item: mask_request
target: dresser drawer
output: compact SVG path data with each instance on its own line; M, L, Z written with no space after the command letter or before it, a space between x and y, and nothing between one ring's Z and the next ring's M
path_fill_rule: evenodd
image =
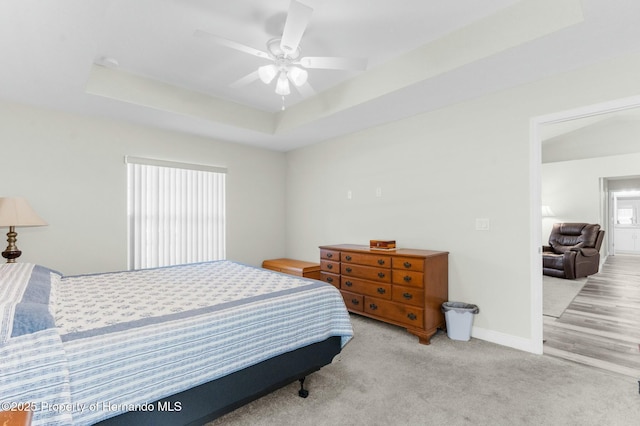
M328 283L333 285L337 288L339 288L340 284L340 275L321 271L320 276L320 280Z
M424 274L421 272L394 270L392 274L392 280L393 284L424 288Z
M392 291L391 289L391 285L387 283L379 283L357 279L349 277L341 277L341 289L365 295L373 296L385 299L391 300Z
M424 261L423 259L407 257L395 257L395 255L392 259L392 266L394 269L415 271L424 272Z
M341 290L341 294L343 298L345 304L347 308L352 311L358 311L362 312L364 309L364 296L360 295Z
M391 283L391 269L378 268L353 264L348 264L342 263L340 270L341 274L346 276L360 278L373 281Z
M392 292L392 300L396 302L408 304L421 307L424 307L424 290L418 288L412 287L408 287L393 285Z
M339 274L340 272L340 262L321 259L320 266L320 270L323 271Z
M361 254L357 253L343 252L341 255L341 261L344 262L357 264L377 267L386 268L391 268L391 258L388 256L380 256L369 254Z
M340 251L331 250L327 249L321 249L320 251L321 259L333 260L334 261L339 262L340 260Z
M364 312L379 316L407 325L418 328L424 328L424 312L422 308L402 304L371 297L364 297Z

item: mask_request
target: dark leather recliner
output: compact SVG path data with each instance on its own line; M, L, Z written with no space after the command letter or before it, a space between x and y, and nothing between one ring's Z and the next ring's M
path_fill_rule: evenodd
M604 232L598 224L576 223L555 223L551 232L548 246L543 246L543 274L561 278L572 279L584 277L597 273L599 269L600 251L604 236Z

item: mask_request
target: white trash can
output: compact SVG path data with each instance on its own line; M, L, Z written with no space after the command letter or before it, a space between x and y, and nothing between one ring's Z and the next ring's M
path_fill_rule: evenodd
M453 340L468 341L470 340L473 321L473 316L479 312L479 309L477 305L459 302L445 302L442 306L442 312L444 312L445 316L447 332L448 337Z

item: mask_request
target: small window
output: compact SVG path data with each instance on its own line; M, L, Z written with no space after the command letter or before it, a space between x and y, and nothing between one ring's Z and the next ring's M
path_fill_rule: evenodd
M634 224L634 209L630 207L622 207L617 209L617 220L618 224Z

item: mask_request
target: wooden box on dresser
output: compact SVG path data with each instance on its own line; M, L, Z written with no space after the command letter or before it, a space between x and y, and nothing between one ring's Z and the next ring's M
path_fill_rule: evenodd
M420 343L428 344L438 328L445 329L445 319L441 309L442 304L448 300L448 252L412 249L379 250L360 245L343 244L320 246L321 262L321 279L339 288L349 311L406 328L408 332L418 336Z

